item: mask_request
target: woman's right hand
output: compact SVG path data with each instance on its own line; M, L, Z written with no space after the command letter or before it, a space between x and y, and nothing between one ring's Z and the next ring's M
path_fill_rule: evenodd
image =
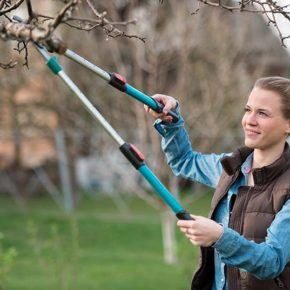
M168 112L171 110L175 109L177 106L177 100L170 96L165 95L161 94L156 94L151 97L160 103L164 105L163 112L161 113L157 113L146 105L144 105L145 111L151 115L156 119L158 119L158 118L166 122L171 123L173 119L171 116L167 116Z

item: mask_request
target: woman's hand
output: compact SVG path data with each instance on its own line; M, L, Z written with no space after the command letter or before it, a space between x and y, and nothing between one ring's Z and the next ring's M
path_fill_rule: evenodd
M146 105L144 105L145 111L152 115L155 119L159 118L166 122L170 123L172 122L172 118L171 116L167 116L167 114L170 110L175 109L177 105L177 101L173 97L161 94L156 94L151 97L160 103L164 105L163 112L161 113L157 113Z
M185 235L194 245L206 247L210 246L214 243L220 238L223 233L223 226L210 219L200 216L191 215L195 220L178 220L177 225L180 229Z

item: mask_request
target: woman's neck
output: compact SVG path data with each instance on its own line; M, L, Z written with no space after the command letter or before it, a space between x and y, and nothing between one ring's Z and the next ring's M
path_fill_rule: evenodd
M271 164L277 160L282 154L284 150L285 144L284 142L270 148L264 149L254 149L253 162L253 168L260 168Z

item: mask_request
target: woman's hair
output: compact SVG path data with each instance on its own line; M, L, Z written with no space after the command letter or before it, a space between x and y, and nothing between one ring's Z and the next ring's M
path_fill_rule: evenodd
M285 119L290 119L290 79L277 76L272 76L274 77L267 77L258 79L255 83L254 87L259 87L257 88L273 91L277 93L278 93L281 98L282 109L282 113Z

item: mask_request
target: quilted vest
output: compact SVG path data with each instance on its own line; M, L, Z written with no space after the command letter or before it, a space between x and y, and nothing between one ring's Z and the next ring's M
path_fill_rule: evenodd
M267 229L290 196L290 149L288 144L286 143L284 151L281 157L272 164L268 166L253 170L254 187L244 186L239 187L236 198L229 221L229 227L233 229L248 239L259 243L264 242L267 234ZM282 273L274 279L260 280L256 278L248 272L241 271L237 268L227 266L228 290L290 290L290 263L288 263ZM213 218L216 209L219 203L227 193L232 184L234 183L241 173L241 166L253 149L246 147L238 148L231 156L224 157L221 161L224 169L214 194L211 205L211 210L209 214L209 218ZM214 278L214 249L211 247L201 247L201 254L198 268L194 275L191 286L191 290L211 290Z

